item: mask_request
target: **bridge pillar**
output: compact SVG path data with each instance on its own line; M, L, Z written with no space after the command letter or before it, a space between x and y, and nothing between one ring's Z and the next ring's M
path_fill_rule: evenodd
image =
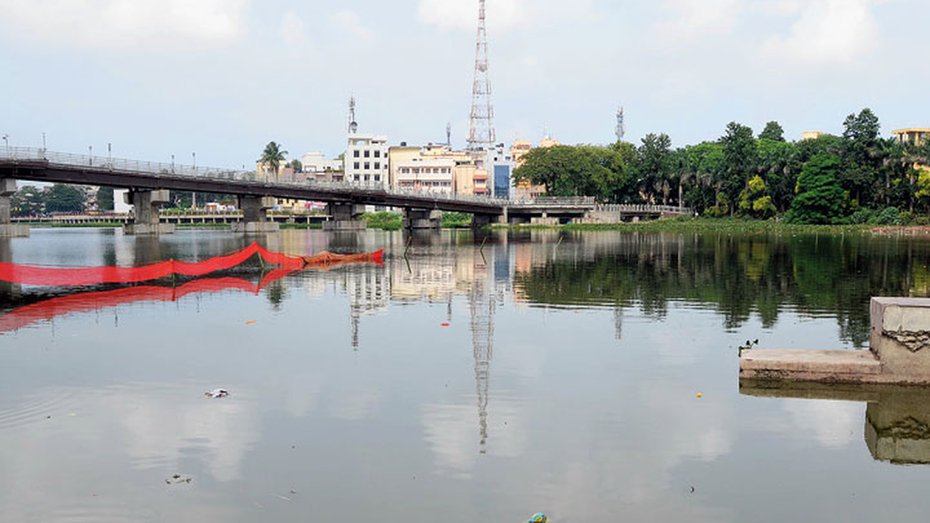
M500 218L492 215L482 214L474 214L473 219L471 225L472 229L479 229L490 225Z
M440 229L442 221L442 212L438 210L416 209L404 209L404 228L410 230Z
M331 218L330 221L324 222L323 227L324 231L355 231L367 229L367 223L359 217L365 212L365 206L349 203L344 203L334 202L327 205L327 211Z
M246 233L261 233L278 232L280 228L279 224L268 220L267 214L267 210L273 208L276 204L275 198L268 197L241 196L239 199L239 206L243 214L243 220L232 224L232 231Z
M29 236L29 228L25 225L12 224L11 215L11 197L16 191L16 184L14 179L8 178L0 178L0 238L19 237L25 237Z
M167 223L160 223L159 209L161 205L170 202L169 190L131 190L124 194L125 203L133 205L134 217L132 223L127 223L124 227L124 233L134 235L148 235L171 234L175 232L176 225Z

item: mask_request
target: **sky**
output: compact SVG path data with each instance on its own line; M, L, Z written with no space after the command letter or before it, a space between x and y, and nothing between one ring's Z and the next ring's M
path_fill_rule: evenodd
M73 152L104 151L111 142L114 156L159 161L196 157L197 164L225 167L251 166L269 140L277 141L295 157L312 150L335 156L345 149L348 97L357 97L359 133L386 135L390 144L443 142L447 123L451 123L453 146L465 146L474 67L477 0L63 0L0 0L0 134L8 135L10 146L40 146L45 132L49 150ZM840 133L845 116L869 106L878 114L886 134L897 127L930 126L930 70L922 65L930 0L487 0L490 70L498 141L538 140L546 134L568 144L614 142L615 110L624 106L628 141L636 143L649 132L666 132L676 147L720 137L731 120L749 125L758 132L768 120L779 120L790 139L809 129Z

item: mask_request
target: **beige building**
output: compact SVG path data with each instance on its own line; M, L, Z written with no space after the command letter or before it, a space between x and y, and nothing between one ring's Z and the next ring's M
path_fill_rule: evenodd
M819 138L825 135L827 133L820 131L803 131L801 134L801 140L803 141L810 140L814 140Z
M477 169L473 158L469 153L462 151L453 151L449 147L440 145L414 146L401 145L388 149L389 179L390 186L395 189L423 192L436 192L453 194L488 194L488 172L483 169Z
M930 137L930 128L907 128L895 130L892 133L899 143L907 143L919 146L925 143Z

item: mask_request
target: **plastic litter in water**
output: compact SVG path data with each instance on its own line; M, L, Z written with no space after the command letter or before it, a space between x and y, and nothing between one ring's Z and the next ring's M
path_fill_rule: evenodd
M535 513L528 521L528 523L547 523L548 519L546 515L542 513Z
M212 398L220 398L228 396L229 393L226 389L218 388L210 391L204 392L205 396Z

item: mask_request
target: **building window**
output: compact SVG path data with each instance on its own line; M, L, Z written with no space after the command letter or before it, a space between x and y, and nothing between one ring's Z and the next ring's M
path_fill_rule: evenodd
M370 152L369 150L365 150L364 152L364 156L365 158L369 158L370 156Z
M354 169L357 170L360 168L360 163L358 162L354 162Z
M358 158L360 155L360 151L358 150L354 150L353 152L353 156L356 158Z
M374 150L374 157L376 158L380 158L381 156L381 152L380 150L376 150L375 152Z
M364 177L364 181L366 182L370 181L370 177L369 175L365 175Z
M369 162L365 162L364 164L364 168L365 170L369 170L370 168L370 164Z
M380 162L375 162L374 165L374 169L376 170L380 170L381 166Z
M381 180L381 176L379 175L375 175L374 177L374 181L376 182L380 182Z

